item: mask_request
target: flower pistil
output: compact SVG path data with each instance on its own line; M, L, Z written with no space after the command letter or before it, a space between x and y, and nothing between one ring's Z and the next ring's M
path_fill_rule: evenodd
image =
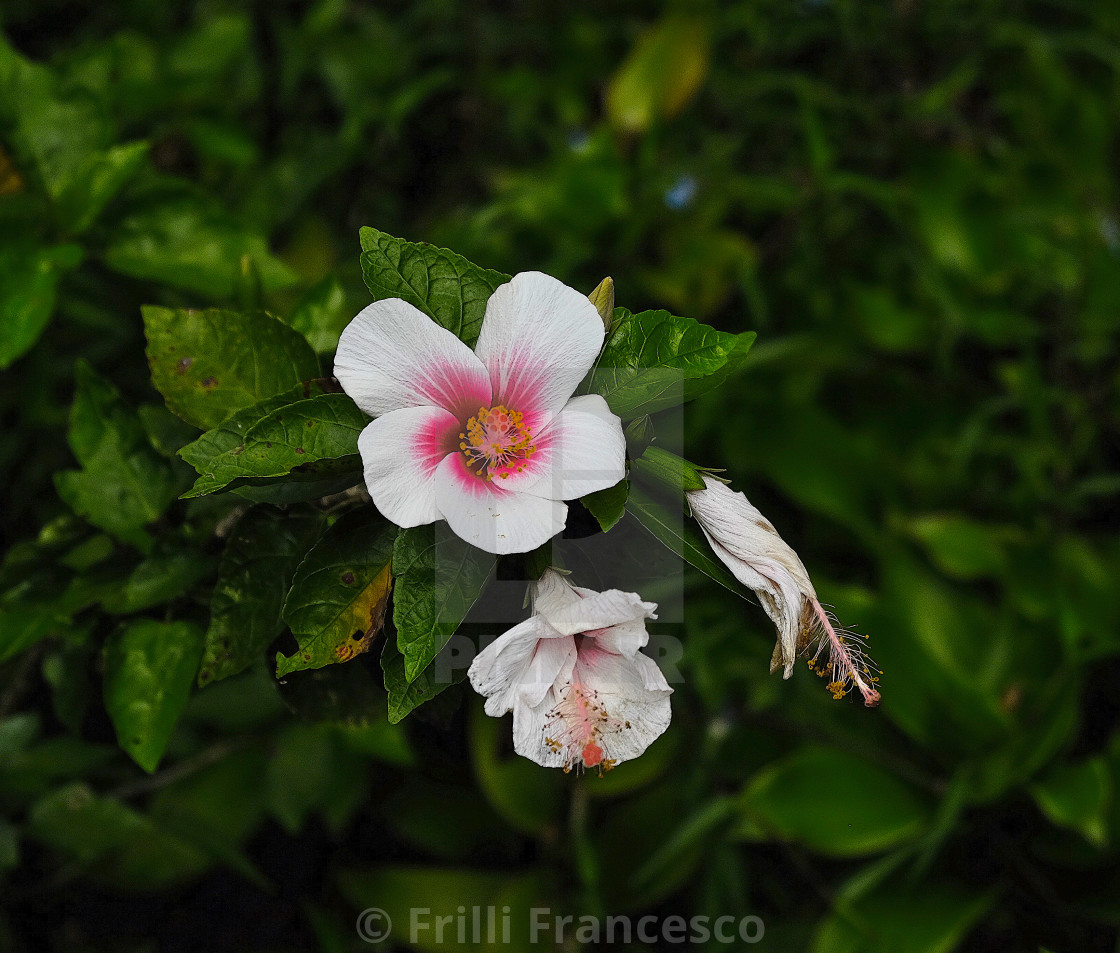
M535 451L531 428L525 425L522 413L510 410L501 403L492 407L480 407L478 412L468 420L465 430L460 433L460 451L465 455L467 468L489 482L496 474L501 478L508 478L510 472L522 472L525 462Z

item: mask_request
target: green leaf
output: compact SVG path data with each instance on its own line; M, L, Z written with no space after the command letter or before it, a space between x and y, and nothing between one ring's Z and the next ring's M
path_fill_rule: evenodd
M68 616L55 605L11 603L0 605L0 664L15 656L46 638L66 630L69 623Z
M360 232L362 270L366 285L375 300L400 298L412 304L471 346L476 342L489 297L498 286L510 280L508 275L478 267L456 253L424 243L412 243L394 238L373 228L363 227Z
M161 759L180 714L187 701L202 655L202 634L196 625L185 622L161 622L140 618L110 636L105 648L104 702L115 728L120 746L146 771L153 772Z
M219 309L193 310L145 306L142 310L147 338L147 354L154 384L166 400L168 407L183 419L206 430L217 426L233 413L319 376L319 365L316 355L304 337L272 316L259 312L244 314Z
M582 497L581 501L595 518L604 532L608 531L619 522L625 513L626 502L629 492L629 482L624 479L615 485Z
M99 877L126 888L149 890L196 875L208 865L208 857L195 845L164 829L151 818L112 798L98 795L85 783L72 783L49 793L36 802L30 810L27 829L29 836L70 857L82 865L94 867Z
M198 471L207 463L243 445L245 436L252 427L262 419L280 408L327 393L339 393L340 389L337 384L326 378L304 382L284 392L251 405L233 413L216 427L204 433L177 450L178 455Z
M78 235L86 231L95 221L107 204L136 173L148 153L149 143L144 141L118 145L89 155L74 172L58 196L59 215L68 233Z
M950 953L958 948L965 935L993 903L993 892L979 892L971 886L928 879L920 882L920 889L896 876L871 877L861 872L841 893L835 902L833 912L822 922L809 949L811 953Z
M237 445L207 459L196 444L184 449L184 455L200 473L200 477L183 498L197 497L246 484L268 483L286 477L302 480L318 480L361 468L356 439L370 420L346 394L323 394L274 409L251 426Z
M838 857L857 856L886 849L915 838L930 821L933 806L916 789L881 767L834 749L806 747L761 771L741 793L739 805L745 819L740 832L753 839L775 839L798 841L822 853Z
M77 393L71 410L68 440L83 469L58 472L55 476L55 484L60 496L79 515L122 540L144 548L148 546L148 535L142 528L159 517L178 494L179 481L170 464L152 449L138 417L122 403L116 390L83 362L76 366Z
M340 282L332 274L308 290L288 319L289 324L304 335L317 353L326 354L335 351L342 331L354 315L347 303L346 295Z
M680 513L654 498L642 487L632 482L626 511L656 539L678 556L733 593L752 602L756 601L750 590L738 581L712 554L710 546L699 531Z
M655 435L651 417L647 414L634 418L625 428L625 436L628 456L632 459L637 459L643 455L654 439Z
M164 404L141 404L137 412L149 442L160 455L171 460L178 460L180 448L195 439L198 430L172 413Z
M1108 820L1113 794L1112 778L1108 765L1103 758L1095 757L1073 765L1067 764L1057 765L1029 787L1030 792L1046 817L1056 825L1078 831L1094 846L1103 847L1109 840Z
M12 143L22 158L33 165L47 192L53 199L58 199L77 178L90 159L110 144L112 132L107 112L92 94L78 87L61 89L50 69L30 61L16 53L4 38L0 36L0 116L12 123Z
M431 665L409 682L405 673L405 660L395 639L386 638L382 649L381 664L384 675L384 683L388 698L388 722L396 725L415 709L430 701L449 687L462 681L467 675L467 665L449 668L448 677L440 677L438 664Z
M7 368L35 344L50 319L54 309L57 285L61 274L79 263L82 257L81 249L73 244L53 247L38 247L26 242L6 239L0 247L0 369Z
M674 316L666 311L647 311L634 314L620 307L616 312L616 327L607 342L598 362L580 390L584 393L598 393L606 399L612 411L625 420L677 405L717 387L732 373L740 369L755 338L754 331L736 335L719 331L690 319Z
M393 557L393 571L397 578L393 619L398 635L398 646L403 656L406 680L411 683L423 672L449 640L489 582L496 562L495 557L473 547L452 533L442 523L401 530L397 539Z
M536 837L557 823L571 790L561 772L540 770L529 760L511 753L508 747L509 729L506 720L493 718L484 713L482 704L476 698L470 708L468 735L474 771L478 787L491 805L512 828Z
M635 479L649 486L666 491L673 497L682 496L687 492L705 490L705 484L701 474L706 471L684 459L654 446L649 446L641 457L632 462L632 470Z
M141 205L117 223L103 252L103 260L108 267L122 274L191 291L211 299L230 299L237 289L242 260L246 256L256 264L264 291L283 289L295 283L296 277L284 264L270 254L264 238L241 225L210 198L177 187L147 196Z
M323 517L315 511L296 509L285 512L266 505L252 507L243 515L231 533L222 556L218 579L210 603L210 618L198 680L199 686L237 674L258 660L268 646L283 631L282 608L297 567L322 527Z
M941 515L931 514L913 518L907 522L907 530L925 546L934 562L947 574L964 579L972 579L1000 574L1005 570L1007 562L1006 548L1008 529L982 524L959 515L947 514Z
M130 614L171 601L185 594L212 569L211 557L186 547L183 541L175 540L165 551L153 554L141 562L131 573L123 586L113 586L101 600L102 606L109 612L117 614Z
M371 505L344 514L318 541L298 567L283 609L283 616L299 643L299 651L290 657L277 653L277 678L293 672L346 661L367 650L382 627L392 581L391 567L397 527L384 520Z

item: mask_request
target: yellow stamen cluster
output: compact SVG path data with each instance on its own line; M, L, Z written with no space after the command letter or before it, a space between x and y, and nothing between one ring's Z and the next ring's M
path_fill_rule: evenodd
M510 471L520 472L524 469L523 462L533 455L536 448L532 441L532 430L524 425L523 416L520 412L510 410L503 405L496 405L490 408L480 407L478 412L467 421L466 428L460 435L460 451L465 455L467 468L483 479L492 481L495 473L502 479L507 479Z

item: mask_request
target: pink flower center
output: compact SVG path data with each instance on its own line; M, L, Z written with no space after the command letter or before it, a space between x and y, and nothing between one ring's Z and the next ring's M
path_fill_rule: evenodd
M510 472L520 472L524 467L524 463L535 451L531 429L524 424L523 415L500 404L489 408L480 407L478 412L468 420L464 432L460 433L460 450L466 459L466 467L482 479L493 480L495 475L502 479L508 478Z
M630 726L609 715L597 692L583 685L572 683L563 698L548 714L554 735L545 739L545 743L555 752L564 751L568 760L564 768L566 773L574 767L597 767L602 771L609 770L616 762L612 759L606 759L604 750L600 743L604 735L617 733Z

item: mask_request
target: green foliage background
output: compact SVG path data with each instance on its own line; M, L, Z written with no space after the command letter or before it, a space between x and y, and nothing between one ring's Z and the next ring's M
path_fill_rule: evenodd
M0 27L0 525L7 553L0 575L0 950L363 950L353 919L371 905L406 925L408 907L511 906L517 949L531 905L577 914L760 915L767 929L760 951L1115 950L1120 913L1120 739L1114 673L1120 635L1115 583L1120 574L1120 214L1116 190L1120 93L1120 10L1111 2L846 2L827 0L660 4L234 2L80 4L63 0L8 0ZM627 309L664 308L759 337L741 376L686 408L688 457L727 470L797 550L841 618L866 632L885 674L877 713L833 701L803 667L788 683L766 673L774 633L762 611L691 575L672 728L647 754L603 779L568 777L511 757L507 722L485 718L474 695L453 690L401 725L389 725L375 657L274 681L264 661L278 631L259 631L260 664L196 689L203 639L235 502L228 496L179 502L194 476L174 452L197 434L169 413L151 383L140 307L265 307L305 333L327 367L339 330L368 300L358 261L358 226L446 246L495 271L543 270L589 292L608 273ZM272 528L276 555L256 575L290 576L288 550L320 529L310 515ZM255 552L226 553L251 577Z

